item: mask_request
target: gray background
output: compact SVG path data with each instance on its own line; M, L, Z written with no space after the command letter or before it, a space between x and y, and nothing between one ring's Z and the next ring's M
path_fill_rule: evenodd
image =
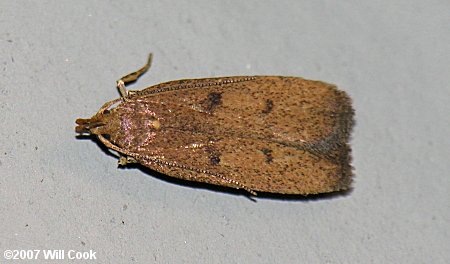
M0 175L0 250L13 249L34 249L95 250L98 263L450 263L450 126L450 2L445 0L351 1L206 1L1 1L0 14ZM105 154L94 141L75 139L74 119L93 115L104 102L118 97L114 82L123 75L143 65L149 51L154 53L153 68L131 89L140 89L159 82L177 79L233 75L288 75L322 80L336 84L352 96L356 113L356 124L352 139L355 173L353 191L347 194L306 199L257 198L255 203L236 193L171 182L136 169L117 169L116 158Z

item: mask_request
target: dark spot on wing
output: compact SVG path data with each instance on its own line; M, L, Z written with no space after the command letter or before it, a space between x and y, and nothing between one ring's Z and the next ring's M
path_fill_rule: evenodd
M266 101L266 105L264 110L262 112L263 114L267 114L271 112L273 108L273 101L271 99L267 99Z
M210 161L212 165L219 165L220 161L220 157L218 156L210 156Z
M272 150L264 148L264 149L261 150L266 157L266 163L271 163L273 161Z
M201 103L205 106L204 107L205 111L212 113L215 109L216 108L222 104L222 93L212 92L208 94L208 98Z
M208 145L204 147L205 152L207 153L211 164L214 165L219 165L220 161L220 153L217 149L210 145Z

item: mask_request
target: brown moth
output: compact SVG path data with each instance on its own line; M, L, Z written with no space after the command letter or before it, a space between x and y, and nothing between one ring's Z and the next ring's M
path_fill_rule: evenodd
M261 192L304 195L330 192L348 189L351 183L352 173L350 150L348 142L353 122L353 111L349 95L330 84L294 77L268 76L246 76L180 80L167 82L149 87L140 91L127 91L124 85L134 81L149 69L152 57L150 53L147 64L139 70L121 78L117 83L121 98L105 103L95 115L88 119L77 119L76 132L94 134L107 147L121 154L119 164L139 163L151 169L176 178L242 189L254 194Z

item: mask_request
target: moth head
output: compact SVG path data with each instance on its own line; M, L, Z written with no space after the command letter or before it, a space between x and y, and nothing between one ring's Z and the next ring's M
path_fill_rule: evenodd
M77 125L75 129L76 132L82 134L86 133L89 134L101 134L106 131L104 131L105 126L107 125L109 121L108 119L109 114L109 110L105 110L101 112L99 112L92 117L86 119L80 118L75 121Z

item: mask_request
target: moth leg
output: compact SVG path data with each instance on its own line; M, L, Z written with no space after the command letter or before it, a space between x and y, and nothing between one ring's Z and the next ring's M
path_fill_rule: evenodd
M138 163L137 160L132 157L128 156L121 155L118 162L118 165L122 166L126 166L127 164Z
M126 86L127 84L135 81L149 69L151 65L153 55L150 53L148 57L147 63L141 68L138 70L129 74L124 76L117 81L117 88L118 88L122 98L127 101L128 96L134 92L132 91L128 91L126 90Z

